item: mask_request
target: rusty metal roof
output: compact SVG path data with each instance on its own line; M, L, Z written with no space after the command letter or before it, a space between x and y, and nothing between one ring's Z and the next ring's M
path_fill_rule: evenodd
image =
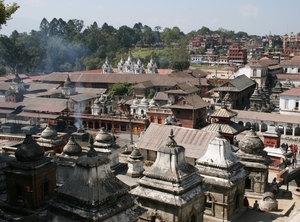
M26 117L33 118L37 118L52 119L56 119L60 116L59 115L47 114L43 113L27 112L22 112L18 114L17 115L17 116Z
M22 109L26 111L47 112L60 112L66 109L67 101L69 100L65 99L47 98L35 97L37 98L24 98L23 103L22 103L25 107Z
M99 74L83 73L59 73L55 72L48 75L42 79L42 82L64 82L69 75L72 82L83 83L116 83L120 82L135 83L139 83L147 81L151 81L155 86L173 86L179 83L186 82L188 81L195 85L199 85L199 79L193 77L177 78L173 76L169 75L153 74L123 74L117 73L107 74L97 73ZM207 85L206 79L201 79L201 85Z
M174 138L178 145L182 146L186 149L185 152L186 157L197 159L203 156L207 149L209 143L216 135L216 133L212 132L203 131L203 130L181 127L151 123L144 134L141 137L137 143L138 148L143 149L149 150L156 151L162 146L166 144L169 139L168 137L172 128L175 136Z

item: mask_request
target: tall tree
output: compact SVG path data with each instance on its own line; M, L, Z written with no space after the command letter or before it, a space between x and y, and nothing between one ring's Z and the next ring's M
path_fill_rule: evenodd
M14 14L20 6L15 3L13 3L10 5L5 5L4 0L0 0L0 29L1 29L3 24L4 26L7 22L7 20L11 19L12 14Z

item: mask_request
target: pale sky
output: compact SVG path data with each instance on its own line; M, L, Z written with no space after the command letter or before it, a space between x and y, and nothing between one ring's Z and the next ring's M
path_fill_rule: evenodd
M296 33L300 32L300 27L299 23L300 19L300 0L288 0L284 1L276 0L3 0L7 4L15 1L20 7L15 13L10 21L0 30L0 34L9 35L14 31L30 33L31 30L39 30L40 23L44 17L50 22L54 18L61 18L66 22L70 19L78 19L84 21L85 28L96 21L100 28L104 22L118 29L122 25L133 27L135 23L141 22L144 25L149 25L153 30L155 26L161 26L163 29L167 27L172 28L176 26L186 34L191 31L200 29L203 25L214 31L220 28L236 31L244 31L251 35L260 35L275 34L282 35L293 32Z

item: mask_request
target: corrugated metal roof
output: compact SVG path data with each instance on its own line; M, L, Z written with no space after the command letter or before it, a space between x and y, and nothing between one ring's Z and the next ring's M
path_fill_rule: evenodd
M141 137L137 143L138 148L143 149L149 150L156 151L162 146L166 144L169 139L168 137L172 128L175 136L174 138L177 144L182 146L186 149L185 152L186 157L197 159L203 156L207 149L209 143L216 135L217 133L200 130L174 126L151 123L144 134Z
M17 116L27 117L34 118L39 118L52 119L56 119L60 116L58 115L54 115L50 114L40 113L24 112L20 112L22 113L17 114Z
M43 83L36 83L34 82L30 84L28 90L29 91L44 90L56 89L61 85L59 84Z
M99 97L99 95L91 94L77 94L73 96L70 96L71 99L77 102L85 101L88 100L93 99Z
M152 74L122 74L118 73L106 74L102 74L80 73L51 73L44 78L41 82L64 82L69 75L72 82L85 83L116 83L120 82L135 83L139 83L149 81L151 81L153 85L158 86L173 86L179 83L188 81L195 85L199 85L199 79L193 77L187 78L176 78L170 75ZM201 85L207 85L207 79L201 79Z
M28 110L46 112L60 112L66 109L67 101L69 100L65 99L47 98L35 97L37 98L24 98L23 103L22 103L25 107L24 106L23 110Z

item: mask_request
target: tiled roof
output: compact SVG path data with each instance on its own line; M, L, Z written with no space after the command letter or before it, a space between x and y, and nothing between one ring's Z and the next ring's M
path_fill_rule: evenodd
M287 115L276 113L268 113L251 111L235 110L234 111L238 113L237 118L249 119L249 121L257 120L274 122L296 123L300 123L300 116L295 116Z
M9 82L0 82L0 89L1 91L5 91L9 89L10 88L10 84L12 83Z
M168 100L168 97L166 93L164 92L156 92L156 93L153 99L156 100Z
M168 141L168 137L172 128L175 136L174 139L178 145L182 146L186 149L185 152L186 157L197 159L203 156L207 149L209 143L216 135L216 133L195 129L166 125L151 123L144 134L142 135L137 143L137 147L141 149L156 151L161 147Z
M211 117L220 117L231 118L236 116L237 114L237 113L227 108L222 108L220 109L219 109L215 111L211 114Z
M299 98L300 94L300 89L299 87L297 88L293 88L283 92L284 93L280 93L279 96L298 96Z
M233 79L230 80L226 83L224 83L223 86L218 87L215 91L239 91L239 92L244 90L256 84L255 81L254 81L250 79L245 75L241 75ZM232 87L230 87L226 86L229 81L230 84L234 86Z
M230 123L228 124L221 122L213 123L208 125L203 128L202 129L202 130L212 132L218 132L221 126L221 129L222 133L228 134L235 135L245 130L245 127L237 123L230 121Z
M44 90L56 89L61 85L59 84L44 83L40 83L34 82L30 84L29 85L28 91Z
M199 96L195 94L193 95L185 96L185 98L189 103L193 105L194 109L198 109L203 108L209 106L209 104Z
M290 79L288 80L295 81L300 81L300 74L296 73L295 74L291 74L285 73L287 74L278 74L276 75L277 79L282 81L283 80Z
M280 63L280 66L300 66L300 57L298 56L293 57L291 60L285 60Z

